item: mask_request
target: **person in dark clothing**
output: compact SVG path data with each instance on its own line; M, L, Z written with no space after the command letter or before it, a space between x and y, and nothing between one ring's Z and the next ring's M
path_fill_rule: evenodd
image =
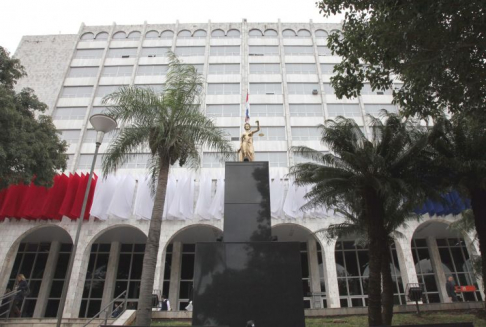
M164 295L162 296L161 307L161 311L171 311L170 303L166 296Z
M15 295L14 299L11 312L10 317L21 317L21 309L24 298L28 295L29 291L29 287L25 277L23 274L19 274L16 279L16 285L14 289L14 291L20 291Z
M123 309L123 303L114 304L116 305L116 306L115 310L112 313L112 318L116 318L122 313Z
M457 296L455 292L455 282L452 276L450 276L447 281L446 284L446 290L450 300L453 302L457 302L458 300Z

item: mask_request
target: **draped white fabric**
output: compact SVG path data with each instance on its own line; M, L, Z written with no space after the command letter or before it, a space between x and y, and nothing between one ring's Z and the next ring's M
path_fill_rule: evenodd
M193 206L194 202L194 177L191 173L181 177L178 181L174 196L170 204L168 215L168 219L179 219L181 220L192 219L194 214Z
M195 213L196 217L202 220L210 220L211 218L210 212L211 200L211 192L212 180L209 176L205 175L201 177L199 184L199 193L196 205Z
M150 186L151 178L148 176L141 176L138 180L138 186L136 198L134 208L134 216L138 219L143 219L147 220L151 219L154 203L154 199L152 196Z
M108 210L108 214L123 219L129 219L132 213L133 199L135 188L136 182L132 175L127 175L118 182L114 193Z
M220 220L223 218L224 214L223 215L224 209L224 180L222 176L220 176L217 181L216 192L209 209L209 214L211 218L215 219Z
M271 211L271 215L273 218L280 219L284 218L283 208L284 200L284 185L281 179L281 174L276 174L270 184Z
M96 217L101 220L106 220L108 217L108 210L116 189L119 179L116 175L110 175L105 178L100 178L98 179L94 195L91 209L90 214Z
M176 189L176 181L174 177L175 176L169 175L167 186L165 202L164 203L163 220L168 219L168 215L167 215L170 206L174 197Z

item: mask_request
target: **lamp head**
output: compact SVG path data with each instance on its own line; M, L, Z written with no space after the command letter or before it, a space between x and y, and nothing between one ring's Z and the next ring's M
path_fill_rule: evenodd
M117 126L117 122L112 118L106 115L100 114L96 114L90 117L90 122L93 127L97 132L96 143L101 144L104 134L110 132L116 128Z

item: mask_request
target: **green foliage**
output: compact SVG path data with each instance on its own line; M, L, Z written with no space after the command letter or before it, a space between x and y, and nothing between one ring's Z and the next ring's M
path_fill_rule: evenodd
M20 182L29 183L35 177L34 181L37 185L50 186L56 173L66 168L67 157L64 153L67 147L66 143L60 140L50 116L40 114L46 112L47 106L38 99L33 90L27 88L16 94L14 88L17 80L27 74L18 59L10 58L9 54L4 48L0 47L0 189Z
M328 45L333 52L342 57L342 62L335 67L337 74L331 80L338 96L352 97L359 94L364 82L368 79L373 89L390 89L394 78L405 82L401 90L394 90L394 101L399 104L404 114L408 116L417 114L422 117L440 116L446 107L451 113L483 114L486 108L486 31L484 1L479 0L459 1L440 0L434 1L422 1L323 0L316 3L321 13L327 16L344 12L343 35L335 33L328 38Z

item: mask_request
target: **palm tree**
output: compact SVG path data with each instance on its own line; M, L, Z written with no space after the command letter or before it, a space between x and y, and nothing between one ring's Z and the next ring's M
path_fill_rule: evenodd
M451 119L442 118L437 121L437 125L436 132L433 136L433 146L440 155L437 160L438 164L446 173L442 174L445 178L444 182L454 189L458 190L464 198L469 198L471 202L472 216L474 220L481 257L482 279L486 282L486 172L486 117L476 116L470 116L457 114ZM484 284L486 291L486 284Z
M155 271L168 177L169 167L178 161L181 166L189 164L196 167L200 160L198 149L204 146L227 157L233 150L223 131L215 126L199 109L202 86L202 81L194 66L182 64L173 53L168 53L169 65L164 93L158 94L152 90L133 87L124 87L106 97L103 102L112 104L106 113L126 126L118 134L109 146L103 162L103 174L115 171L126 162L131 153L146 152L142 150L148 147L151 154L150 169L155 198L144 256L136 323L138 325L150 325L151 317L151 296L153 289Z
M370 273L368 287L369 300L368 313L370 326L382 326L381 307L381 271L383 247L387 245L387 233L385 228L386 216L385 204L393 197L396 202L403 201L419 206L429 196L436 193L436 186L434 166L430 165L434 155L429 146L429 132L411 120L402 120L397 114L385 114L385 122L370 116L372 136L369 141L352 118L337 117L335 121L328 120L325 125L321 125L322 133L321 142L327 145L332 153L324 154L307 147L295 147L294 151L315 162L303 163L292 167L289 174L295 177L297 185L312 185L311 190L307 195L307 207L324 205L330 207L347 204L348 198L357 199L361 204L363 218L369 243L369 267Z

